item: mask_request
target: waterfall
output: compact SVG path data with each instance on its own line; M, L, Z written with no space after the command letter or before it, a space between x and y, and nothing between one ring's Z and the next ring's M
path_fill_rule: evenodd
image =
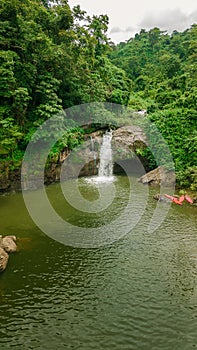
M103 139L100 151L100 162L98 172L99 177L111 177L113 174L113 169L112 150L111 144L112 136L112 131L108 132L107 132L103 135Z
M94 145L94 141L91 135L90 138L90 148L91 152L94 152L95 150Z

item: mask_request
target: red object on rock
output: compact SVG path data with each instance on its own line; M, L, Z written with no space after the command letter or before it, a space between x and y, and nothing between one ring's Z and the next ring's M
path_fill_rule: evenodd
M183 199L184 201L184 195L182 199L182 195L180 198L177 198L177 197L166 194L163 195L168 198L173 202L177 204L182 205Z
M183 201L185 200L191 204L193 204L193 200L187 195L181 195L180 198L175 197L177 196L173 196L166 194L163 195L168 198L173 202L177 204L182 205Z
M175 197L172 196L167 194L164 194L164 196L172 200L173 201Z
M182 202L184 201L185 197L183 194L179 199L179 202L183 203Z
M193 204L193 200L187 195L185 195L185 198L187 201L188 202L191 204Z
M177 204L182 205L182 202L178 199L174 197L173 202Z

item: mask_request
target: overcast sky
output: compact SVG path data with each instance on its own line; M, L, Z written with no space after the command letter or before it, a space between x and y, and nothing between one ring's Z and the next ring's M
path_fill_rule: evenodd
M108 34L112 41L116 43L126 40L134 36L135 33L140 31L141 28L148 29L155 27L158 27L163 30L167 30L171 32L174 30L182 31L190 27L190 25L197 22L197 4L195 0L116 0L68 0L70 6L72 7L78 5L90 15L94 14L96 15L103 14L107 14L110 20L109 25L109 30Z

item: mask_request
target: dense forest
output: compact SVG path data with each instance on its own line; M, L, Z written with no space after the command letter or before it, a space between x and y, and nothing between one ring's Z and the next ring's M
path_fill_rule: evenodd
M197 88L197 25L193 23L192 27L181 33L175 31L170 35L156 27L148 31L143 29L131 39L117 45L111 42L107 35L109 18L105 15L90 16L77 5L71 10L67 0L56 1L36 0L1 0L0 7L0 101L0 161L9 165L14 169L19 167L26 147L32 135L38 126L51 117L66 108L84 103L97 102L109 102L127 106L134 110L147 109L147 117L155 123L168 143L175 162L178 183L182 186L190 187L193 191L197 189L197 114L196 110ZM73 148L74 144L68 132L61 146ZM81 130L76 130L76 134L80 134ZM147 158L152 156L147 152Z
M127 76L131 81L131 89L130 98L128 103L135 109L146 109L148 113L148 118L155 123L168 143L174 159L177 175L177 179L180 185L187 186L192 183L191 188L196 190L197 186L197 113L196 109L197 105L197 26L195 23L191 28L181 33L175 31L170 35L162 31L158 28L154 28L147 32L143 29L131 39L126 43L121 43L112 50L111 57L111 62L125 70Z

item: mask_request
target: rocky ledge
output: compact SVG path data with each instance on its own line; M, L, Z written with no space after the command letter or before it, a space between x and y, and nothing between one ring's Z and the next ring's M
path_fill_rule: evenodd
M175 185L176 177L175 179L175 174L173 171L169 171L164 168L161 166L160 166L155 169L151 171L140 177L138 181L144 184L148 184L161 185L168 187L174 187Z
M12 235L13 236L4 236L4 237L0 235L0 272L4 271L7 266L9 258L9 253L16 252L17 248L16 243L16 237Z

